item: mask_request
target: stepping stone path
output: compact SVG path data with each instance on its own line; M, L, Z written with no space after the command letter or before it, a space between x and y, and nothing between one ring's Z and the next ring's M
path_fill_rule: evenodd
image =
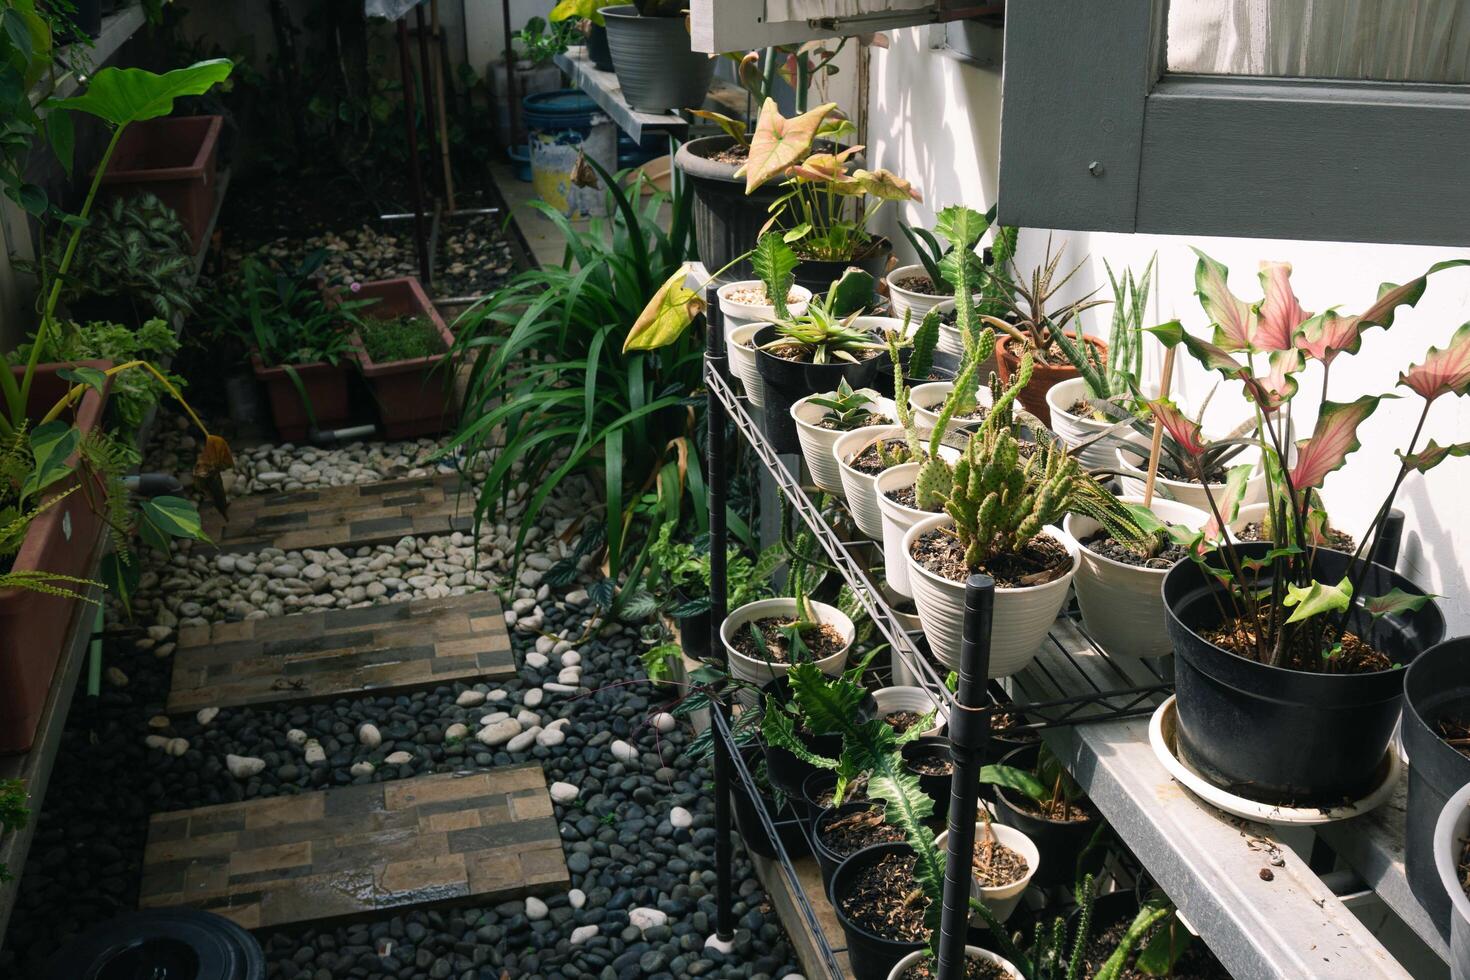
M391 692L448 684L459 679L467 683L515 677L516 669L500 601L493 593L481 592L435 600L422 600L185 628L179 632L168 711L173 714L193 712L208 706L235 706Z
M494 901L565 891L571 884L541 765L513 765L470 774L449 773L157 814L150 821L140 901L143 908L185 905L214 911L252 929L355 915L394 907L467 900Z
M290 550L360 547L391 543L406 535L440 535L472 529L473 487L464 484L457 473L246 497L232 501L228 521L211 509L205 518L204 529L221 552L250 552L267 546Z

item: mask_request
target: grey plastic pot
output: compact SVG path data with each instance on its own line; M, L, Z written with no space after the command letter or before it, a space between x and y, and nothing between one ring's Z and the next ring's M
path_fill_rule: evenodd
M1470 782L1470 759L1441 739L1436 727L1441 719L1452 714L1470 718L1470 636L1445 641L1421 653L1410 665L1404 677L1405 709L1401 726L1402 743L1409 760L1405 832L1405 865L1409 887L1441 933L1448 939L1452 915L1451 906L1434 866L1433 831L1435 822L1449 797Z
M604 19L615 72L624 98L633 109L649 112L666 112L674 109L703 106L713 75L716 61L703 53L691 50L686 17L642 17L632 4L600 8Z
M1451 909L1449 935L1451 978L1455 980L1470 980L1470 901L1461 885L1459 871L1462 843L1470 833L1470 785L1466 785L1451 796L1440 813L1434 832L1434 861Z
M761 228L769 218L769 208L785 190L780 181L770 181L747 196L744 179L734 176L740 165L709 159L734 145L734 139L726 134L691 140L681 145L675 155L675 165L685 176L694 193L692 220L699 255L706 268L712 271L722 269L736 257L754 247ZM750 279L754 273L749 260L742 260L724 273L725 280Z

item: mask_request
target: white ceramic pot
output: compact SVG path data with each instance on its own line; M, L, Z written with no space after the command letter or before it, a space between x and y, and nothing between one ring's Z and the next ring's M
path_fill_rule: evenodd
M954 387L953 381L923 383L911 389L909 401L917 427L931 432L938 426L938 414ZM982 384L977 387L977 403L984 408L992 405L992 394L988 386ZM951 421L946 434L967 430L979 424L973 420Z
M1435 828L1433 847L1434 861L1442 883L1448 893L1451 907L1450 928L1450 960L1452 980L1470 980L1470 901L1461 885L1459 867L1463 842L1470 834L1470 784L1452 795L1441 812Z
M909 528L936 513L905 506L887 498L886 492L913 485L921 464L907 463L890 469L879 475L874 485L875 497L880 512L886 576L889 584L898 594L913 598L909 582L908 565L903 547L903 538ZM958 456L958 451L946 446L941 446L941 457L953 462Z
M918 326L917 322L910 323L906 331L901 317L881 316L860 316L853 319L851 326L855 329L868 332L883 340L888 332L894 332L902 338L912 333Z
M833 449L838 439L845 434L843 430L825 429L818 424L827 411L825 407L812 401L816 398L835 399L837 395L836 391L813 394L802 398L792 404L790 414L795 423L804 459L816 485L823 490L840 494L845 493ZM893 422L895 414L892 400L880 397L871 391L871 410L882 417L885 422Z
M1080 562L1078 544L1059 528L1049 526L1045 529L1065 547L1072 560L1064 575L1042 585L995 589L988 677L1006 677L1024 668L1032 661L1064 603ZM932 652L949 669L959 670L965 601L965 584L939 576L911 557L914 542L929 530L954 523L948 515L942 514L923 519L904 534L903 547L908 565L909 584Z
M732 642L738 630L744 630L750 622L772 617L793 618L796 614L795 598L779 597L748 603L729 613L721 626L721 639L727 651L731 676L758 687L779 676L785 676L791 665L779 663L771 663L750 657L739 651ZM845 668L850 647L855 635L854 623L836 607L809 599L811 611L819 623L833 625L843 637L845 646L838 652L814 663L827 676L838 676ZM753 705L757 699L754 693L742 690L739 697L742 704Z
M1016 829L991 821L991 829L999 843L1020 854L1028 865L1027 874L1019 881L1001 887L983 887L972 877L971 896L986 905L999 922L1005 922L1018 905L1022 895L1037 870L1041 858L1036 846L1027 835ZM937 848L944 850L947 846L949 832L947 830L936 837L935 843ZM984 825L977 821L975 833L977 842L983 838Z
M903 437L904 428L897 425L864 427L842 435L836 442L833 449L849 510L862 533L875 541L882 540L882 525L874 490L877 475L860 472L848 465L849 461L875 443L884 440Z
M947 722L948 712L942 703L938 703L925 688L915 685L898 685L879 689L873 692L876 708L875 717L882 717L890 713L900 711L911 711L922 715L931 712L936 712L934 725L921 733L925 736L936 735L940 733Z
M921 263L897 267L885 277L889 290L891 307L895 316L901 320L907 312L916 325L930 309L947 300L952 303L953 290L947 282L936 284L939 290L937 294L916 292L896 285L898 281L911 276L918 276L926 279L930 278L926 269Z
M1155 483L1155 496L1177 501L1210 513L1209 496L1213 496L1217 503L1221 503L1225 485L1212 484L1208 495L1198 482L1173 480L1158 476ZM1147 476L1147 447L1141 447L1137 453L1124 449L1115 450L1115 468L1119 471L1123 495L1143 497ZM1266 497L1266 479L1258 452L1247 447L1238 463L1253 462L1256 468L1248 481L1242 503L1246 504L1264 501Z
M764 284L758 280L745 280L725 284L718 289L717 294L726 334L727 357L729 353L730 330L735 327L752 323L766 324L775 317L774 307L766 303L757 304L740 302L730 298L735 292L754 287L764 292ZM788 304L788 311L795 317L805 313L812 296L811 291L805 287L793 284L787 297L796 296L799 301Z
M1063 525L1067 534L1079 543L1081 563L1073 582L1085 627L1090 636L1112 656L1123 658L1158 657L1170 654L1173 648L1167 632L1167 618L1161 591L1168 569L1154 569L1126 564L1093 552L1082 541L1099 531L1099 524L1090 518L1068 514ZM1162 520L1198 531L1208 522L1208 516L1197 508L1156 497L1149 509ZM1123 496L1123 502L1142 505L1142 497Z
M936 349L958 357L962 355L964 351L963 339L957 327L941 322L939 328L939 335L936 345ZM955 302L953 297L937 303L934 307L942 314L946 314L954 310Z
M1088 396L1086 381L1079 377L1059 382L1046 392L1046 400L1051 411L1052 429L1067 448L1072 448L1112 427L1117 422L1107 422L1088 417L1081 417L1070 413L1069 409L1077 400ZM1111 439L1092 444L1076 455L1085 470L1110 470L1114 468L1117 450ZM1113 438L1139 443L1141 438L1134 430L1126 428L1114 434Z
M967 945L965 949L967 958L988 961L1000 967L1007 975L1015 980L1024 980L1023 976L1017 968L1007 960L997 954L981 948ZM923 957L928 955L927 950L919 950L906 955L893 967L888 976L888 980L900 980L910 967L921 962Z
M751 404L758 409L763 405L764 382L758 370L755 349L752 345L754 336L767 324L760 322L754 322L726 329L727 351L732 375L740 379ZM759 421L759 412L754 414Z

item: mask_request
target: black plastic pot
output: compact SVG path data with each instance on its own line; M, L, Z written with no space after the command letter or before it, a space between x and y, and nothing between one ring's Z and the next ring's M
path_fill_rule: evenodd
M757 804L746 790L744 782L735 778L731 783L731 795L736 826L742 840L749 851L770 859L777 859L777 849L755 809ZM793 860L810 854L810 845L804 826L805 818L794 811L789 800L787 809L778 810L774 798L764 794L759 800L776 824L777 836L786 853ZM755 746L742 747L741 753L747 767L754 771L760 760L760 749Z
M1042 856L1032 883L1043 886L1074 883L1083 873L1098 873L1106 857L1106 847L1095 847L1080 864L1078 860L1092 839L1100 820L1094 809L1089 811L1093 815L1085 821L1058 821L1045 818L1020 807L1020 793L994 785L989 796L996 801L995 819L1000 823L1025 833L1036 845ZM1033 744L1013 750L1000 758L999 763L1030 771L1036 766L1040 745Z
M657 113L703 105L713 76L716 61L704 53L693 51L686 17L682 15L667 17L640 15L636 6L628 4L601 7L614 69L624 98L633 109Z
M1405 835L1405 864L1410 889L1446 939L1449 935L1451 906L1433 859L1433 836L1436 823L1450 796L1470 782L1470 759L1441 739L1436 729L1439 721L1450 714L1470 719L1470 636L1447 640L1420 654L1405 673L1404 688L1406 707L1401 728L1403 746L1409 758L1409 769Z
M133 980L140 977L176 980L265 980L266 962L260 946L253 936L234 922L208 912L186 909L159 909L128 914L106 922L78 937L70 938L64 948L49 962L45 976L50 980Z
M849 963L853 980L885 980L894 965L904 956L923 947L923 943L908 943L891 940L861 928L848 918L841 906L842 899L848 894L855 876L890 854L913 854L913 849L906 843L883 843L864 848L843 861L832 874L828 888L835 914L846 938Z
M777 338L776 326L763 327L755 336L757 367L765 384L764 409L766 434L778 453L796 453L801 451L795 424L790 414L791 405L802 397L819 392L835 390L844 378L852 388L877 387L885 366L891 366L888 356L880 354L857 363L842 362L823 364L802 363L777 357L760 349L762 345Z
M700 259L711 273L721 270L736 257L754 247L761 228L769 218L769 208L785 190L780 181L770 181L747 196L744 179L735 177L738 165L708 159L735 144L734 139L726 134L692 140L680 145L673 162L684 174L694 193L692 222ZM726 281L736 281L755 277L748 258L732 266L721 277Z
M835 852L826 846L821 839L820 830L829 820L882 806L874 801L863 800L847 802L835 808L830 807L817 810L812 822L812 852L817 860L825 892L830 886L832 877L836 870L848 855Z
M810 817L803 794L803 783L812 774L821 770L817 767L804 761L785 749L762 743L771 783L790 795L793 805L804 818ZM805 734L798 731L798 736L811 752L835 760L842 753L842 739L840 735L819 735ZM762 686L763 694L783 703L790 699L789 679L780 675ZM865 703L864 717L871 718L873 704L870 696Z
M952 762L949 739L944 736L924 736L904 745L900 752L905 763L909 764L919 759L940 759ZM935 802L935 815L947 815L951 791L952 775L927 775L915 773L922 790Z
M1180 562L1166 576L1162 587L1175 659L1179 749L1185 761L1218 786L1255 801L1303 806L1331 805L1362 796L1375 782L1402 705L1403 673L1399 668L1365 674L1320 674L1268 666L1237 656L1205 640L1200 634L1222 624L1220 585L1192 562ZM1373 623L1360 611L1349 620L1349 628L1399 664L1407 664L1444 637L1444 618L1432 600L1417 612L1384 616ZM1394 587L1415 595L1425 594L1416 585L1386 568L1370 565L1358 594L1380 596ZM1318 581L1337 582L1346 574L1351 556L1319 548L1312 571ZM1235 545L1240 556L1260 559L1273 547L1269 542ZM1223 568L1224 557L1216 553L1209 561Z
M941 380L952 380L958 373L961 359L956 355L936 349L931 354L931 373ZM932 382L936 379L928 377L923 378L905 377L905 384L911 388L918 385ZM911 354L911 349L905 349L904 353ZM905 368L908 360L904 360Z
M611 72L614 68L606 29L604 25L592 23L586 35L586 41L587 55L597 70Z
M710 614L707 610L691 616L675 617L675 621L678 627L683 650L691 658L702 661L710 655ZM691 600L681 592L675 591L674 600L682 606Z
M856 267L868 272L876 282L881 281L886 273L888 260L892 253L892 244L887 238L876 238L862 255L846 260L800 259L794 274L796 283L811 289L814 295L825 293L830 284L840 279L847 268Z

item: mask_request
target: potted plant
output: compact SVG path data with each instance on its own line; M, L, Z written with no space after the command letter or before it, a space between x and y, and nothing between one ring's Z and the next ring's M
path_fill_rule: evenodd
M885 276L893 312L896 317L910 316L921 319L939 304L952 297L954 287L944 276L941 265L956 248L972 254L996 215L993 207L984 217L984 221L966 225L967 239L941 246L938 235L943 235L943 230L937 227L935 232L900 222L899 228L919 258L920 262L895 268ZM979 301L981 297L977 292L972 299Z
M1009 751L996 763L982 766L980 781L992 789L995 820L1024 833L1037 849L1042 859L1033 879L1039 886L1070 885L1101 869L1107 850L1097 845L1102 819L1078 785L1047 746L1034 744Z
M600 11L600 0L560 0L548 15L548 20L553 23L569 22L575 24L584 36L588 56L596 70L612 73L614 68L609 47L604 19Z
M673 621L683 651L702 661L709 654L710 564L708 533L701 533L688 540L681 536L676 521L664 521L648 548L648 584L663 614ZM771 594L770 580L776 568L786 557L779 545L765 549L755 561L735 547L728 550L726 565L726 588L729 607L737 609Z
M1154 658L1168 655L1173 650L1166 627L1161 589L1164 578L1176 562L1187 558L1209 524L1209 516L1195 507L1158 498L1145 510L1142 497L1123 496L1119 499L1131 509L1140 526L1149 533L1145 541L1118 539L1094 518L1072 513L1065 518L1062 529L1080 545L1081 563L1073 582L1083 622L1089 636L1112 656L1123 658Z
M790 574L792 596L752 601L735 609L721 625L721 637L729 659L731 676L760 686L775 677L785 676L795 664L812 663L823 673L837 675L844 669L855 632L852 620L836 607L809 599L804 591L802 570L794 568Z
M797 859L810 853L810 845L801 820L784 818L783 814L789 810L795 815L792 798L770 781L768 768L758 745L751 744L740 747L741 757L755 782L756 794L751 794L743 780L733 780L731 784L732 810L741 841L749 851L771 860L778 858L777 844L766 830L757 810L758 805L776 819L777 838L781 848L790 858Z
M348 379L351 361L355 310L364 305L361 301L330 302L313 277L326 259L326 251L318 249L293 268L276 269L254 255L241 262L238 285L227 285L216 293L210 314L216 331L224 336L242 338L250 347L250 359L256 379L266 386L274 424L282 441L302 441L312 429L324 431L343 426L350 418Z
M815 484L822 490L838 493L845 492L833 450L835 444L843 434L858 429L880 426L888 420L888 413L875 389L855 390L842 378L836 391L809 395L794 402L791 407L791 416L795 424L804 460Z
M1195 278L1201 300L1215 327L1215 344L1189 335L1176 320L1153 330L1167 345L1181 345L1207 367L1243 384L1244 394L1259 419L1273 527L1289 529L1289 544L1221 542L1215 551L1175 566L1165 578L1163 593L1175 655L1179 751L1206 779L1257 801L1327 806L1358 798L1373 785L1400 713L1404 666L1443 637L1444 619L1428 594L1403 577L1370 561L1400 485L1410 472L1426 472L1449 456L1470 453L1470 446L1419 444L1423 420L1440 396L1470 393L1470 324L1458 329L1445 349L1433 348L1398 379L1422 404L1420 422L1403 450L1390 492L1352 555L1317 546L1310 529L1326 524L1317 497L1324 480L1359 448L1358 428L1386 396L1365 394L1347 402L1328 401L1329 385L1321 385L1312 435L1288 447L1284 435L1300 372L1309 360L1323 363L1325 376L1338 355L1357 351L1363 329L1392 324L1397 306L1416 304L1433 272L1467 261L1441 263L1405 285L1385 284L1369 309L1353 317L1331 311L1308 317L1290 289L1288 264L1264 263L1261 278L1267 295L1259 305L1247 305L1229 292L1226 268L1200 252ZM1188 456L1197 481L1203 482L1202 462L1209 448L1198 428L1170 402L1159 399L1148 406ZM1235 481L1226 500L1205 492L1216 526L1228 526L1242 485ZM1265 354L1267 374L1253 368ZM1231 354L1246 351L1246 364Z
M1466 980L1470 975L1470 902L1464 869L1467 863L1467 842L1470 838L1470 784L1457 791L1445 804L1434 830L1434 859L1442 887L1450 900L1449 945L1452 980Z
M508 79L506 62L503 58L491 63L488 80L495 113L496 134L502 145L510 148L524 142L525 132L521 132L519 142L512 128L511 96L521 101L528 96L555 91L563 87L563 74L554 61L555 56L565 51L577 31L577 19L557 18L554 10L549 18L531 16L513 36L517 47L513 68L515 79L513 89Z
M453 423L456 411L454 362L447 356L455 339L415 277L405 277L362 284L350 293L360 302L373 304L356 319L353 345L362 375L366 380L382 419L384 439L399 440L439 433Z
M193 251L200 251L205 245L204 236L214 211L218 149L224 117L217 115L148 118L127 127L105 167L101 167L104 197L128 197L140 193L151 193L175 212L189 236Z
M1079 344L1063 335L1059 341L1062 352L1079 372L1079 376L1057 382L1045 393L1052 428L1063 443L1077 452L1078 457L1088 471L1111 469L1115 461L1113 444L1095 438L1113 429L1118 418L1147 414L1141 402L1143 316L1150 291L1155 256L1146 267L1141 277L1135 280L1131 269L1126 269L1121 280L1114 276L1110 266L1104 262L1113 293L1113 318L1105 358L1092 344Z
M802 704L793 697L787 676L778 676L762 685L763 704L762 729L765 756L772 783L791 796L802 799L803 786L808 777L819 770L825 759L836 758L842 752L842 735L836 732L816 732L807 723ZM856 722L862 723L874 714L874 699L865 697L853 707ZM856 685L867 667L867 659L840 672L845 680ZM833 801L841 803L843 797L840 785Z
M797 282L819 292L838 279L850 265L863 269L876 281L884 272L892 248L888 240L870 232L867 227L886 201L921 201L921 195L909 182L886 170L846 169L850 159L863 148L856 146L811 153L814 136L837 104L828 103L790 120L782 116L773 99L766 99L760 114L745 173L747 195L781 176L783 191L771 207L771 223L802 260L795 273Z
M817 809L812 822L812 851L818 862L824 889L830 886L832 875L845 859L861 850L874 844L903 842L903 831L884 820L884 808L880 803L862 798L849 798L842 802Z
M867 273L853 269L832 285L824 297L812 301L804 316L782 316L755 334L756 365L764 385L763 408L767 435L777 452L799 452L796 428L790 414L791 404L808 394L835 389L844 379L854 388L878 387L883 360L881 356L884 346L874 333L856 327L854 322L872 297L872 279Z
M900 734L907 734L913 726L918 726L920 738L939 735L946 723L947 713L942 704L937 703L931 693L923 687L908 685L898 685L879 688L873 692L876 708L876 716L882 719Z
M726 349L733 374L740 379L751 404L760 410L764 404L765 384L757 365L755 336L765 327L780 317L804 317L812 297L811 291L794 284L795 256L775 236L764 236L750 254L750 262L759 279L727 284L718 291L722 315L735 318L724 323ZM769 298L777 295L784 297L779 304Z
M1051 387L1064 380L1079 376L1073 360L1088 357L1093 363L1101 364L1107 356L1107 346L1102 340L1081 333L1080 313L1107 301L1087 297L1068 303L1055 314L1048 309L1056 295L1081 267L1080 263L1058 280L1055 275L1065 249L1052 253L1049 241L1046 258L1031 274L1029 281L1008 283L1009 288L997 298L1007 309L1004 315L984 314L983 319L999 333L995 356L1001 381L1008 383L1017 371L1023 354L1032 353L1033 369L1031 379L1021 396L1021 403L1029 412L1050 426L1050 412L1046 396ZM1066 352L1069 346L1092 346L1092 352L1075 351L1070 357ZM1067 337L1067 325L1075 322L1073 336Z
M615 72L624 98L632 109L653 113L703 105L714 71L715 61L706 55L691 49L687 16L683 4L677 0L639 0L632 4L602 7L599 11L603 17Z
M1452 909L1434 862L1434 825L1449 798L1470 782L1470 637L1447 640L1419 654L1404 674L1404 698L1406 706L1401 727L1402 745L1409 758L1408 790L1405 831L1405 866L1410 888L1442 934L1448 938Z
M993 822L983 802L978 810L983 819L975 823L975 840L972 864L972 897L988 908L996 921L1005 923L1019 904L1022 895L1042 865L1041 855L1035 843L1023 832L1013 827ZM947 852L948 830L936 837L935 846L943 853Z
M766 285L761 279L747 279L724 284L718 289L717 294L721 316L726 335L727 357L730 353L731 338L730 333L735 328L751 324L763 325L774 320L776 315L775 306L767 299ZM795 285L788 277L787 282L788 289L785 303L789 315L797 316L803 315L812 297L812 292L804 287Z

